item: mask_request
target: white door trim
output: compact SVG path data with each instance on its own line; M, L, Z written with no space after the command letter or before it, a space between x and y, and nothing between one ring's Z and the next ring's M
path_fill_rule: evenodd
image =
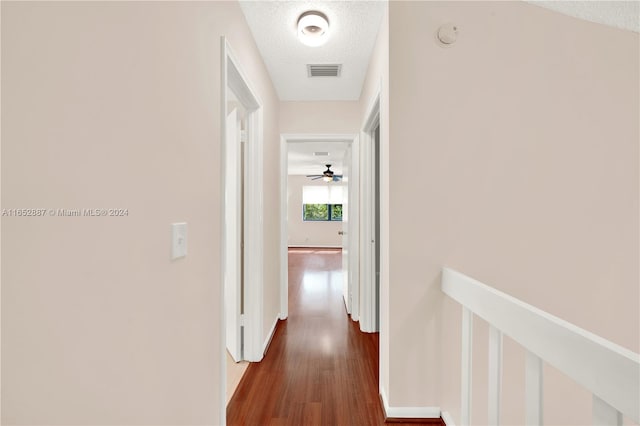
M251 361L258 361L262 360L263 332L263 195L262 185L263 163L263 104L253 89L227 39L222 35L221 40L221 98L220 115L221 145L220 168L222 177L221 182L221 194L224 194L227 183L224 178L226 166L225 162L227 89L231 89L247 112L247 133L245 197L245 261L244 274L245 280L244 303L244 359ZM221 228L221 255L222 259L221 278L221 301L224 301L224 274L225 256L234 254L224 253L225 240L227 236L225 232L224 201L223 197ZM226 343L222 345L221 362L221 407L225 407L226 379ZM225 318L224 309L221 309L221 335L226 342ZM226 424L226 410L222 409L221 424Z
M380 123L380 99L381 87L377 92L367 111L366 120L361 133L360 155L361 161L361 185L362 189L360 199L361 211L360 260L360 275L361 279L360 292L361 301L360 322L360 329L364 332L374 332L379 331L377 324L379 324L379 313L376 307L378 303L376 296L375 279L375 244L380 244L380 241L375 241L375 205L374 180L375 166L374 162L375 150L373 146L373 132Z
M350 219L348 223L348 231L351 236L349 240L349 278L350 292L352 297L351 304L351 316L353 321L359 321L360 304L359 273L359 268L353 266L359 265L359 220L360 214L359 203L360 181L359 177L360 169L360 162L359 135L355 134L282 134L280 148L280 187L281 211L286 213L280 215L281 219L280 251L281 283L280 289L281 319L286 319L288 315L288 244L287 201L288 187L287 183L288 143L311 142L346 142L351 144L352 150L349 181L349 197Z
M281 134L280 148L280 231L280 317L281 321L287 319L288 315L288 222L287 198L288 190L287 170L288 164L288 147L286 138Z
M223 143L225 148L224 161L225 166L223 179L225 183L225 191L223 195L224 205L223 215L225 224L224 233L223 265L224 277L223 283L225 296L224 303L226 339L225 344L231 356L236 362L242 360L241 323L241 289L238 285L242 275L241 264L241 236L242 216L238 213L242 205L241 194L242 169L241 164L241 134L238 126L239 122L238 108L227 106L225 124L226 136Z

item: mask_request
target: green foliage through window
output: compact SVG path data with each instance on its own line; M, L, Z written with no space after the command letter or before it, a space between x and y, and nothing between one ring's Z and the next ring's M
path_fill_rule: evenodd
M331 220L334 221L342 221L342 205L340 204L336 204L332 205L329 205L331 209Z
M303 204L303 221L342 221L342 204Z

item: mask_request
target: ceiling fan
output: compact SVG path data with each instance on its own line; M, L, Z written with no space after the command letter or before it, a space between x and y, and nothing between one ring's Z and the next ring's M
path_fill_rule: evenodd
M332 181L336 182L341 180L343 175L339 175L335 174L334 173L330 168L332 164L326 164L327 170L324 171L323 174L319 175L309 175L305 176L313 179L310 180L316 180L322 178L322 180L326 182L330 182Z

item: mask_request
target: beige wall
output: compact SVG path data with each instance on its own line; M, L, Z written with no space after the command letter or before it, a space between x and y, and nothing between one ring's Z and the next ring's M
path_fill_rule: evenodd
M265 107L265 162L278 162L278 101L237 2L181 3L2 3L2 208L128 208L128 217L2 218L2 424L84 425L88 424L171 425L219 424L222 412L222 362L220 276L220 36L225 33ZM270 323L277 313L278 254L278 202L265 209L265 323ZM170 261L170 222L188 221L188 257ZM279 199L277 178L265 173L265 199Z
M293 101L280 102L279 118L280 132L284 134L309 135L328 134L358 134L360 126L360 103L356 101L315 101L311 102ZM301 202L301 197L296 201L296 194L300 191L304 181L310 184L317 184L294 175L289 177L288 224L288 245L302 245L339 247L342 243L336 232L342 228L341 223L311 223L302 221L300 209L295 206ZM326 142L330 147L331 142Z
M302 196L303 186L323 186L328 185L321 181L312 181L304 176L296 175L288 175L288 198L287 202L288 208L287 224L288 238L288 246L294 246L317 247L342 247L342 238L338 233L342 228L342 222L305 222L302 218Z
M265 164L278 164L278 133L358 133L376 87L382 87L382 153L383 240L391 245L383 251L381 381L392 406L440 406L459 419L459 306L440 295L439 272L444 263L635 351L640 351L638 305L638 35L570 18L520 2L475 3L393 2L381 29L360 102L279 102L236 3L2 3L2 208L70 208L123 207L130 211L125 218L2 218L2 424L216 424L221 414L220 258L219 107L220 35L226 34L265 106ZM547 424L584 424L590 417L589 396L549 368L545 386ZM278 312L278 202L265 202L265 334ZM522 351L505 342L504 424L522 424ZM474 424L486 421L484 392L486 327L476 326ZM174 262L169 260L170 222L189 222L189 256ZM460 40L448 50L435 45L432 35L443 22L454 22L460 27ZM278 200L278 175L264 173L264 200Z
M288 101L280 102L279 121L281 134L353 134L359 132L360 124L360 104L356 101L315 101L311 102Z
M263 295L263 342L267 340L274 324L280 314L280 248L281 244L280 225L281 212L280 207L280 173L273 173L273 165L280 164L280 130L279 126L280 102L267 70L257 49L242 15L243 30L247 31L247 37L251 38L251 49L243 49L243 55L240 59L244 69L254 71L249 77L253 86L258 90L263 106L265 117L263 121L264 125L263 166L263 224L264 228L263 275L264 282Z
M389 397L391 405L413 406L440 405L459 421L460 307L439 292L441 267L449 266L639 353L638 179L639 103L638 34L573 19L523 2L468 3L456 2L392 2L390 6L390 298L390 372ZM585 424L590 422L590 398L585 392L551 369L545 379L545 424ZM510 342L505 345L504 424L523 424L523 353ZM486 423L486 326L476 326L474 423ZM459 40L450 48L440 48L433 40L439 24L453 22L459 27Z

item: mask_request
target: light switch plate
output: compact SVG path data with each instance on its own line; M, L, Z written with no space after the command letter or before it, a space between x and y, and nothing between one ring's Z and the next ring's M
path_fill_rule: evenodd
M172 259L175 259L187 256L187 225L186 221L181 223L172 223Z

